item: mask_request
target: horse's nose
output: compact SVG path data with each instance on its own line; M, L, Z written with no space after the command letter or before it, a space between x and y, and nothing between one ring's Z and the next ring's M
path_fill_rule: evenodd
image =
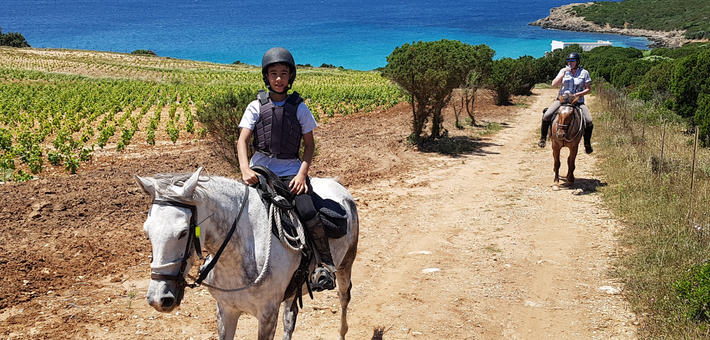
M173 297L162 297L160 300L160 307L164 309L168 309L174 306L175 302L175 298Z

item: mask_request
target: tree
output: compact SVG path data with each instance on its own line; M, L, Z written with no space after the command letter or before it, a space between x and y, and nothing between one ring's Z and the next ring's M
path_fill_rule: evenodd
M387 58L388 63L381 74L399 85L410 94L413 118L412 123L412 139L418 144L427 121L431 117L432 122L430 138L439 138L441 134L443 119L441 112L451 98L453 90L464 84L470 73L487 68L492 61L494 51L485 45L472 46L461 42L443 39L435 42L421 42L406 44L396 48Z
M27 42L23 35L19 33L13 32L2 34L2 29L0 26L0 46L21 47L31 47Z

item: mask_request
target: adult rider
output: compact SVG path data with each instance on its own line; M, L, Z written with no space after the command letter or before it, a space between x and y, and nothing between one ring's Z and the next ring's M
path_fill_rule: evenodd
M568 55L567 60L567 66L560 70L558 74L552 82L553 87L560 86L559 96L567 93L578 98L577 102L586 122L584 137L584 143L585 151L588 155L594 151L591 145L591 137L593 129L592 117L588 108L584 103L584 95L591 93L591 78L588 71L579 66L581 57L578 53L573 52ZM544 148L546 144L546 140L551 122L553 116L561 104L558 98L545 112L542 119L541 134L541 138L538 144L540 148Z

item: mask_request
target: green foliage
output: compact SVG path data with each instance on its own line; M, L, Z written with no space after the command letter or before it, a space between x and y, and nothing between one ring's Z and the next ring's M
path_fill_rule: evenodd
M674 49L666 48L656 48L650 51L650 55L655 56L660 56L669 58L674 59L680 59L696 53L702 52L710 48L710 44L706 43L691 43L682 46L682 47Z
M19 48L26 47L31 47L22 34L15 32L6 33L2 34L2 30L0 27L0 46L7 46Z
M213 97L197 109L197 119L202 125L206 127L208 134L214 142L215 149L235 168L239 167L237 143L240 131L238 126L245 110L249 103L256 99L257 89L242 89L224 92Z
M428 119L432 120L431 138L440 138L443 119L441 111L448 103L454 89L464 85L471 72L481 72L488 69L495 51L484 45L473 46L456 41L443 39L435 42L418 42L397 47L387 58L388 63L382 72L383 76L388 78L399 85L410 94L412 101L413 118L412 123L413 140L418 143Z
M604 27L608 23L611 27L625 28L623 27L666 31L679 30L687 30L685 36L689 39L710 38L710 21L708 21L708 13L710 13L710 2L703 0L666 0L662 1L652 0L626 0L618 2L602 1L596 2L590 6L582 5L573 7L573 12L582 17Z
M686 308L684 315L690 319L707 322L710 321L710 262L689 268L688 273L684 279L677 281L672 285L682 303Z
M158 55L154 52L150 50L143 49L139 49L131 52L130 54L135 55L155 56L157 56Z
M581 54L581 66L589 71L592 79L603 78L609 83L613 83L614 70L624 70L632 62L643 57L643 51L633 48L628 48L609 46L601 46Z
M622 63L616 66L611 69L611 81L614 86L618 88L627 87L631 87L640 82L643 77L656 65L663 62L662 59L651 59L643 58L634 60L629 63Z
M694 116L698 107L698 100L701 93L710 94L710 49L706 51L688 56L676 63L673 76L670 83L670 89L675 98L673 105L673 109L682 117L689 118Z
M644 75L637 82L633 92L629 96L634 99L639 99L647 101L657 98L664 101L671 96L669 91L670 81L674 71L675 64L671 61L666 60L657 63Z

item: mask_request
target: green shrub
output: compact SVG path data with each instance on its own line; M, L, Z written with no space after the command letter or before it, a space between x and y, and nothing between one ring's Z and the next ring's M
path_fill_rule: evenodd
M222 155L233 167L239 168L237 144L239 136L239 123L248 104L252 101L256 99L257 88L250 89L242 88L237 90L231 90L217 95L210 99L206 100L204 105L198 106L196 114L198 120L206 129L218 154Z
M581 65L590 72L591 79L604 78L608 83L613 83L613 79L612 74L614 69L621 69L637 59L643 58L643 51L633 48L628 48L609 46L601 46L581 54Z
M706 263L694 267L688 270L688 273L685 278L674 283L673 287L682 303L686 308L685 316L690 319L707 322L710 321L710 263Z
M650 51L650 55L655 56L660 56L669 58L674 59L680 59L688 56L693 54L701 52L710 48L710 44L706 43L692 43L681 46L683 47L673 49L667 48L656 48Z
M665 60L657 63L641 77L636 84L634 90L629 96L634 99L639 99L647 101L657 98L664 100L670 97L670 92L669 88L671 78L674 72L675 63L669 60Z
M704 52L693 54L678 61L675 66L673 76L670 83L670 89L675 98L673 105L673 110L683 117L690 118L694 116L698 107L698 101L700 93L710 93L710 50L705 50Z
M12 32L3 34L2 32L2 28L0 28L0 46L7 46L20 48L25 47L31 47L22 34L16 32Z
M135 55L153 56L157 56L158 55L154 52L150 50L143 49L139 49L131 52L130 54Z

